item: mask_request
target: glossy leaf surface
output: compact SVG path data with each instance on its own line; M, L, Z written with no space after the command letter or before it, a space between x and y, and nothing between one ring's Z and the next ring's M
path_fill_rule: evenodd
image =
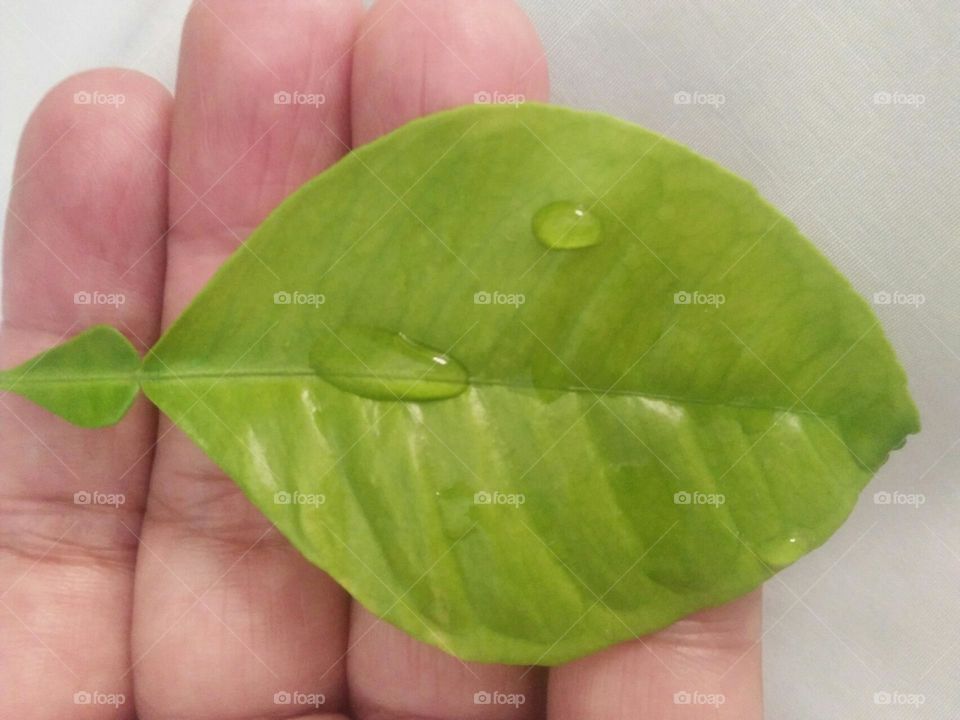
M919 424L904 376L872 312L834 268L746 183L687 149L629 123L558 107L468 107L417 121L349 156L289 198L250 238L163 337L143 363L143 388L149 397L219 463L305 556L328 572L368 608L415 635L466 659L553 665L664 626L687 613L737 597L824 541L845 519L870 476Z

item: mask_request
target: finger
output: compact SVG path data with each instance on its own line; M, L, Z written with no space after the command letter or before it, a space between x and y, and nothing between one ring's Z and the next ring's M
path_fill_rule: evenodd
M479 100L496 101L500 97L546 102L549 95L549 84L544 50L533 26L512 0L380 0L364 18L356 48L353 67L352 125L354 145L361 145L418 117Z
M276 717L335 711L344 704L345 684L341 658L345 647L348 604L345 594L329 577L305 561L198 448L163 419L151 486L138 571L133 641L138 710L143 718L219 718ZM349 55L362 7L350 0L203 0L192 7L184 28L172 135L169 255L164 316L169 324L241 241L287 194L341 156L349 139Z
M83 710L85 718L133 716L132 692L127 671L134 564L157 415L142 398L118 426L92 431L75 427L10 394L0 396L0 682L4 689L5 717L73 717ZM4 323L0 342L0 368L14 365L96 323L110 323L141 347L154 341L159 325L164 259L161 239L165 225L166 170L158 158L167 156L171 97L159 83L141 74L99 69L72 77L50 90L28 121L19 150L4 242ZM77 708L74 694L81 702L90 697L91 707Z
M551 670L549 679L548 720L590 720L597 718L638 717L663 719L701 717L736 720L760 720L762 715L761 652L759 640L761 631L761 592L757 591L726 605L694 614L657 633L643 639L620 644L596 654Z
M376 5L363 21L354 59L352 114L354 144L364 143L420 115L472 102L477 94L523 96L526 100L547 100L548 83L541 45L531 24L513 2L506 0L387 0ZM512 718L536 717L542 712L543 672L526 668L465 663L380 622L355 603L352 612L348 673L352 704L359 717L499 717L508 712ZM513 707L484 703L485 694L513 702Z

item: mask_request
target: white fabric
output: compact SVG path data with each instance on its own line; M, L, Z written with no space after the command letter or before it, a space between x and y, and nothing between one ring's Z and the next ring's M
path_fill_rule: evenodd
M960 5L953 0L766 1L760 0L524 0L549 52L555 102L609 112L671 135L751 180L774 204L786 211L867 298L881 292L923 295L923 305L883 304L876 308L908 371L926 428L878 474L851 519L827 545L767 584L765 654L767 716L781 720L820 718L960 718L960 522L960 331L960 250L956 236L960 227L960 99ZM8 0L0 10L1 188L7 196L17 138L28 114L48 86L67 74L99 65L133 66L173 85L180 26L188 0L95 0L77 4L46 0ZM874 503L874 492L923 493L923 506ZM682 92L691 93L689 105L674 100Z

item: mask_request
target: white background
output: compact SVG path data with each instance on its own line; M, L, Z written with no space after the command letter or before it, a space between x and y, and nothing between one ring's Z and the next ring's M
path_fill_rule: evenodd
M828 544L766 584L765 655L767 716L774 719L959 718L960 714L960 337L960 4L953 0L807 0L791 2L763 0L523 0L548 49L555 102L609 112L670 135L749 179L832 259L866 297L883 290L922 294L926 301L920 307L888 305L875 308L909 373L913 394L921 409L924 431L891 459L867 490L852 518ZM101 65L129 66L153 74L172 88L185 0L88 0L82 4L41 0L6 0L0 11L0 193L8 194L17 138L30 111L48 87L69 73ZM926 501L920 508L875 504L875 491L922 493ZM675 104L673 96L680 91L723 94L720 106ZM923 694L921 707L874 704L877 692ZM877 104L875 94L884 93L923 95L923 104Z

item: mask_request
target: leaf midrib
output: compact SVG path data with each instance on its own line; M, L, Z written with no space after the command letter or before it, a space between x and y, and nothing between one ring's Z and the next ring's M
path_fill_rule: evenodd
M107 384L134 383L141 387L145 384L174 383L208 380L261 380L266 382L278 379L324 380L318 373L307 370L280 370L222 372L210 371L191 371L183 373L163 373L135 371L127 373L72 375L37 375L33 377L16 377L6 378L0 372L0 391L11 391L29 386L78 384L85 383ZM668 402L681 405L699 405L787 413L824 419L840 417L843 413L819 413L809 409L770 405L764 405L698 398L681 397L644 391L595 388L583 385L559 387L538 386L473 378L467 380L470 387L495 387L532 392L541 391L548 392L589 394L600 400L607 396L624 396ZM433 379L426 377L393 375L388 378L369 374L337 374L341 378L361 378L369 380L406 380L423 383L451 384L449 379Z
M600 399L608 396L629 397L670 402L683 405L687 404L707 406L726 407L773 412L781 412L827 419L839 417L842 413L830 414L784 406L753 404L707 399L682 397L645 391L594 388L584 385L559 387L538 386L475 378L470 378L467 386L501 388L531 392L541 391L546 392L588 394ZM269 381L281 378L285 379L324 380L318 373L307 370L271 370L255 371L246 370L237 372L194 371L178 374L143 373L140 378L141 383L160 383L232 379ZM424 383L450 384L450 379L393 375L387 377L370 374L338 374L337 378L361 378L369 380L406 380Z

